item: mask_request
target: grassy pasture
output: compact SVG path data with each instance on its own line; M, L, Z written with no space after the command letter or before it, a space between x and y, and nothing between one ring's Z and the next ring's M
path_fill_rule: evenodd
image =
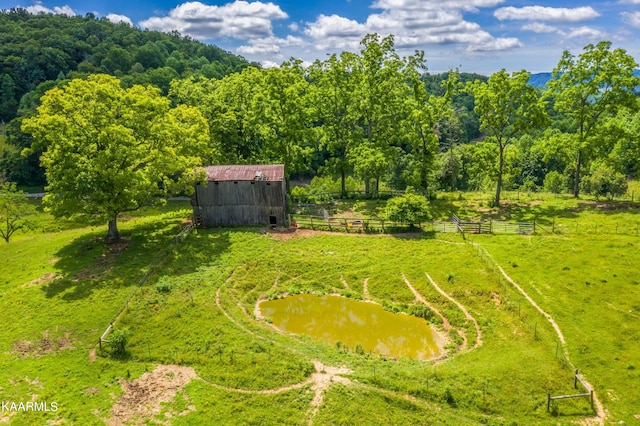
M54 221L44 212L37 215L38 228L0 247L0 311L5 319L0 332L0 399L12 401L56 401L60 408L55 412L0 413L0 421L23 425L65 420L69 424L104 424L123 391L122 382L140 378L160 364L177 364L192 367L197 376L146 421L151 424L171 418L171 424L307 424L310 419L316 424L571 424L593 414L586 400L561 400L550 414L546 409L546 394L574 394L572 369L556 351L557 338L549 323L500 277L472 246L456 235L389 236L323 235L290 238L262 233L259 229L201 229L176 246L172 241L188 211L188 203L173 202L166 206L127 217L121 223L126 243L106 248L101 239L106 232L104 225ZM533 236L473 236L472 241L482 246L557 321L565 334L569 356L593 385L609 413L608 423L637 421L638 405L637 373L640 363L637 345L640 315L637 269L639 240L633 235L594 234L569 229L572 224L609 226L635 219L634 212L603 204L550 196L542 202L512 198L502 210L490 210L480 196L462 195L438 200L443 217L449 209L467 212L469 217L524 218L554 212L557 224L568 223L565 233ZM352 348L318 343L307 337L279 334L267 323L252 316L257 300L299 292L334 293L365 300L364 281L371 300L395 311L408 311L417 303L403 275L423 297L439 309L466 338L466 350L459 337L449 345L450 357L435 363L359 354ZM135 294L115 328L128 330L127 357L115 359L97 349L97 338L134 292ZM324 390L321 405L315 406L315 361L328 370L335 367L349 368L348 383L331 382ZM428 273L444 291L465 307L480 325L482 345L477 346L475 328L458 307L435 290L424 273Z

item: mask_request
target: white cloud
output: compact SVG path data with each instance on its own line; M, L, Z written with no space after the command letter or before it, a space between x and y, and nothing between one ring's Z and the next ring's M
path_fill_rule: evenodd
M261 62L262 67L266 69L271 68L278 68L279 66L279 64L275 62L269 60L265 60Z
M550 33L559 32L558 28L541 23L537 22L532 23L524 25L521 30L536 32L534 33Z
M357 21L348 19L334 14L330 16L320 15L315 22L310 23L304 33L314 39L316 48L322 50L330 48L343 49L356 49L362 37L368 32L366 26L358 23Z
M41 2L37 2L33 5L25 8L29 13L35 14L44 13L53 14L57 14L71 16L75 16L76 14L74 10L70 6L66 5L61 7L55 7L52 9L43 6ZM19 8L20 6L16 6Z
M468 51L488 51L509 49L523 45L515 38L495 38L477 24L464 19L461 11L483 6L494 6L503 0L473 0L469 1L453 0L445 2L432 0L428 1L416 0L377 0L372 7L384 9L381 13L374 13L368 16L366 22L362 23L336 15L320 15L314 22L308 23L304 33L313 39L315 47L320 50L333 49L343 49L356 50L363 36L369 33L377 33L383 36L391 34L395 36L396 47L400 49L421 48L427 45L446 45L450 44L461 45Z
M242 0L237 0L232 3L228 3L221 6L210 6L197 1L180 4L169 12L168 16L150 18L140 22L140 26L148 29L169 32L175 30L194 38L203 40L224 37L231 37L239 39L249 39L269 37L273 35L272 26L272 21L289 18L287 14L277 5L271 2L265 3L258 1L250 3Z
M635 11L637 12L623 12L621 13L623 20L623 21L632 26L638 28L640 28L640 11Z
M596 39L602 39L606 37L606 33L596 29L585 26L580 27L571 29L567 37L570 38L575 38Z
M440 10L444 9L451 10L477 11L481 7L494 7L506 0L377 0L373 3L372 8L383 9L387 10L391 9L414 10L420 11L429 10Z
M236 49L239 54L247 55L258 54L272 54L279 55L282 47L302 46L306 43L300 38L289 35L285 39L272 36L270 37L253 39L249 40L249 44L241 46Z
M130 25L133 26L133 24L130 18L124 15L122 15L110 13L106 15L106 19L116 24L122 22Z
M522 8L510 7L506 7L498 9L494 12L494 16L500 20L519 20L544 21L558 23L573 23L582 22L593 19L601 15L591 7L565 8L559 8L536 6L527 6Z
M621 0L617 2L619 3L617 4L640 4L640 0Z
M299 30L299 26L296 22L292 22L288 27L291 31L296 32L300 31Z

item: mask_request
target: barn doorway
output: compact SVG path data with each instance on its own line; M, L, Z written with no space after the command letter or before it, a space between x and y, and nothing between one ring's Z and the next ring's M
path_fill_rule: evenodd
M269 216L269 221L270 225L273 225L271 226L277 225L277 217L272 215L273 216Z

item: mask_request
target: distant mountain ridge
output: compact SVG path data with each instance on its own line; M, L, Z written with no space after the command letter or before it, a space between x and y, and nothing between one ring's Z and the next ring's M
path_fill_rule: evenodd
M551 72L543 72L541 73L534 73L530 74L529 84L537 88L544 89L549 80L553 77ZM640 75L640 70L634 71L634 76L639 77Z

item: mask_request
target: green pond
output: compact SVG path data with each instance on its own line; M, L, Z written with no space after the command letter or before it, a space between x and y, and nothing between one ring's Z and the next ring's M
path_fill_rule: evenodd
M368 352L372 352L395 358L403 357L421 360L433 358L442 352L443 338L423 319L403 314L396 314L384 310L381 306L374 303L358 301L339 296L331 295L319 296L307 294L301 294L280 299L262 302L259 306L262 316L270 318L274 326L281 330L291 333L307 335L315 339L334 345L339 341L353 349L358 343Z

